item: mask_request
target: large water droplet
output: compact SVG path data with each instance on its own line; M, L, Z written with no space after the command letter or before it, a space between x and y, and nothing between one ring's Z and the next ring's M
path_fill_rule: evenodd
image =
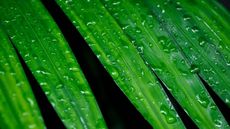
M221 128L223 123L222 121L217 119L217 120L214 121L216 127Z
M176 122L177 121L176 117L172 116L174 115L170 113L170 109L163 104L162 104L160 108L160 113L164 115L167 122L167 123L172 124Z
M208 95L204 93L206 92L202 91L201 93L196 96L197 99L200 104L205 108L207 108L210 102L207 96Z
M118 74L117 70L113 70L111 74L111 76L115 79L119 77L119 72Z

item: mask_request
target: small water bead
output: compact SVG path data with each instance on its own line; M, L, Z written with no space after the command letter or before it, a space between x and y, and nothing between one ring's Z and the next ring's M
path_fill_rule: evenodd
M19 87L24 85L26 83L24 81L20 81L16 83L17 84L15 85Z
M30 129L36 128L36 124L32 124L27 127Z
M201 92L201 93L196 96L197 101L205 108L207 108L210 102L208 98L207 93L206 95L204 91Z
M225 100L225 103L229 104L230 102L230 101L227 97Z
M62 84L58 84L56 87L56 89L60 89L64 87L64 85Z
M41 82L40 85L42 86L46 86L48 84L45 82Z
M216 127L221 128L223 124L223 122L221 120L217 119L214 121Z
M192 64L190 67L190 72L193 73L198 73L200 71L198 67L196 65Z
M5 23L9 23L11 21L7 20L2 21Z
M48 91L43 92L46 94L44 95L50 95L50 92Z
M176 122L178 120L172 115L170 114L166 116L166 119L167 123L172 124Z
M176 122L176 120L177 122L176 117L172 116L174 115L170 113L170 109L166 107L166 106L162 104L160 108L160 113L164 115L167 122L167 123L172 124Z
M91 95L90 91L86 90L82 90L81 92L80 90L81 94L86 95Z
M27 98L27 100L31 106L34 106L34 102L31 98Z
M181 11L182 9L182 7L178 4L177 6L176 4L176 9L177 11Z
M230 66L230 62L227 62L226 65L229 66Z
M143 46L139 46L138 48L137 46L137 49L139 53L143 53L143 48L144 50Z
M199 37L198 40L200 46L204 46L205 42L206 44L206 39L203 37Z
M23 111L22 116L29 116L31 114L28 112L24 112Z
M92 22L87 22L86 26L87 24L87 26L91 25L95 25L97 23L94 21L90 21Z
M119 73L115 70L114 69L111 73L111 76L115 79L119 77Z
M69 68L69 71L73 71L78 72L79 70L80 69L76 67L73 67Z
M195 26L194 25L191 29L191 31L194 33L196 33L200 30Z
M118 1L111 4L115 5L118 5L122 2Z
M186 14L184 15L183 16L183 20L186 21L191 19L191 16Z
M40 70L36 70L36 73L40 74L49 75L50 73L46 71Z

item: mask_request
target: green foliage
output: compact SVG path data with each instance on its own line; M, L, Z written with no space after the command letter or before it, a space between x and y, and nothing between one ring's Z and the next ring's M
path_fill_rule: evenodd
M229 126L213 100L202 83L201 78L207 83L223 101L230 107L230 78L230 50L229 46L230 40L228 36L230 32L230 13L215 0L180 0L176 1L166 0L74 0L56 0L57 3L76 27L115 82L136 108L154 128L164 129L185 128L184 124L172 105L161 84L158 80L158 77L199 128L205 129L224 128L229 128ZM67 128L101 128L107 128L93 95L77 61L58 27L39 0L26 0L22 1L16 0L3 0L0 5L0 22L10 38L12 42L26 63L47 96L50 102ZM3 110L0 106L0 113L4 113L0 118L0 127L14 128L20 126L25 128L29 125L36 124L37 128L43 128L43 124L40 118L39 109L35 106L33 107L36 112L34 118L29 117L21 120L21 110L16 107L23 104L23 111L31 111L31 101L36 105L32 93L29 89L29 85L23 73L21 66L4 66L7 61L9 64L18 63L16 55L3 32L0 35L1 39L0 64L0 84L4 86L0 88L2 100L0 104L9 107L9 110ZM17 87L17 79L24 82L26 90L18 90ZM17 94L21 101L13 101L14 97L9 97L7 93L12 94L17 89ZM9 115L15 115L14 124L9 125ZM8 80L14 80L11 85L13 89L6 89ZM11 74L7 76L3 73L7 72L11 73L9 68L16 72L17 76ZM7 57L7 53L13 53L12 56ZM12 114L11 110L15 110L16 114Z
M17 57L14 49L8 38L1 28L0 31L0 99L0 128L5 129L14 129L18 128L23 129L34 128L38 128L42 129L45 128L41 115L29 84L26 78L21 65Z
M3 25L11 39L13 43L16 47L43 90L67 128L106 128L101 114L86 80L78 64L67 43L63 37L59 29L53 20L43 6L39 1L33 1L29 0L25 1L19 1L17 0L11 1L6 0L1 3L1 19L4 19Z

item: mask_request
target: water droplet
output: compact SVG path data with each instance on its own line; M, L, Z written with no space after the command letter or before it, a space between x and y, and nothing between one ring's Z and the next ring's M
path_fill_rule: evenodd
M185 14L183 17L183 20L186 21L191 19L191 17L190 16Z
M198 73L199 72L199 68L195 65L192 64L190 68L190 72L193 73Z
M94 21L90 21L92 22L88 22L86 25L88 26L91 25L95 25L97 23Z
M78 71L80 70L76 67L72 67L68 69L71 71Z
M0 75L4 75L6 73L4 71L0 71Z
M196 33L200 30L195 26L194 25L191 29L191 31L194 33Z
M139 53L143 53L143 48L144 50L143 46L139 46L138 48L137 46L137 49Z
M176 10L181 11L182 9L183 8L179 5L176 5Z
M34 102L31 98L27 98L27 100L31 106L34 106Z
M217 119L217 120L214 121L216 127L221 128L223 123L222 122L222 121Z
M29 129L36 128L36 125L34 124L32 124L27 127L31 128Z
M59 84L55 87L58 89L64 88L63 87L64 85L63 84Z
M176 122L177 120L175 119L177 118L172 115L174 114L171 114L169 108L168 108L164 105L162 104L160 108L160 113L164 115L167 122L167 123L171 124Z
M167 123L172 124L176 122L178 120L172 115L170 114L166 116L166 119Z
M200 37L198 40L200 46L204 46L204 45L206 42L204 37Z
M115 70L113 70L111 74L111 76L115 79L119 77L119 73Z
M40 74L49 75L51 73L41 70L36 70L36 73Z
M117 2L111 3L114 5L118 5L122 2L119 1Z
M42 82L41 81L40 86L46 86L48 84L46 82Z
M45 95L49 95L51 93L49 91L45 91Z
M206 92L202 91L201 93L196 96L198 102L205 108L207 108L210 102L207 96L208 95L204 93Z
M91 95L90 91L86 90L80 91L82 93L80 94L87 95Z

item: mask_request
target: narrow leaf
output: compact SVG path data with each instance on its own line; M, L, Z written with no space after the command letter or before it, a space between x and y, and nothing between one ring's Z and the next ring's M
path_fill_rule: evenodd
M166 95L155 77L145 64L138 52L127 37L124 34L120 27L109 13L101 3L99 0L88 0L90 1L75 0L66 2L59 0L57 2L79 30L86 40L94 52L107 70L113 78L120 88L126 95L129 99L143 115L149 122L153 127L161 129L170 128L185 128L183 124L177 115L174 109L168 100Z
M8 34L16 47L19 51L24 60L40 85L55 109L67 128L75 128L79 129L83 128L88 129L100 128L101 129L106 128L104 121L94 97L82 72L72 52L58 27L39 0L2 0L0 6L1 20Z
M109 0L111 1L102 0L105 6L124 31L127 36L129 37L133 44L139 52L142 57L150 67L160 78L166 85L173 95L189 115L200 128L209 128L211 129L219 127L227 127L228 125L221 113L211 98L196 74L198 68L194 67L190 68L190 64L188 64L183 56L180 51L177 47L173 42L168 33L161 28L161 21L156 18L161 15L162 12L156 14L150 11L154 10L159 11L154 8L149 9L144 2L137 1L131 0L120 0L119 3L115 4L117 1ZM160 2L155 2L150 4L158 9L157 4L161 7ZM213 121L222 121L221 125L217 124Z
M230 74L230 64L229 66L230 58L230 53L229 55L230 50L228 46L229 41L224 39L220 38L219 42L215 37L215 33L211 32L208 26L202 26L202 21L194 20L195 14L191 14L190 19L184 19L184 15L186 15L186 12L182 6L178 3L169 3L165 4L162 0L158 2L152 2L148 3L150 9L154 9L160 11L164 10L165 13L163 13L157 18L161 20L162 28L169 33L172 40L175 39L174 43L175 43L182 52L184 56L188 59L187 61L192 69L197 69L196 73L200 74L202 78L204 78L213 89L222 99L230 107L229 97L230 99L230 86L229 88L230 80L229 78ZM161 7L158 9L153 5L157 4ZM182 10L175 9L179 5ZM215 30L215 28L212 28L214 32L219 30Z
M4 32L0 28L0 99L0 128L3 129L14 129L18 128L23 129L33 129L31 128L44 129L45 127L41 115L32 91L30 86L26 78L21 65L16 54L14 49Z

